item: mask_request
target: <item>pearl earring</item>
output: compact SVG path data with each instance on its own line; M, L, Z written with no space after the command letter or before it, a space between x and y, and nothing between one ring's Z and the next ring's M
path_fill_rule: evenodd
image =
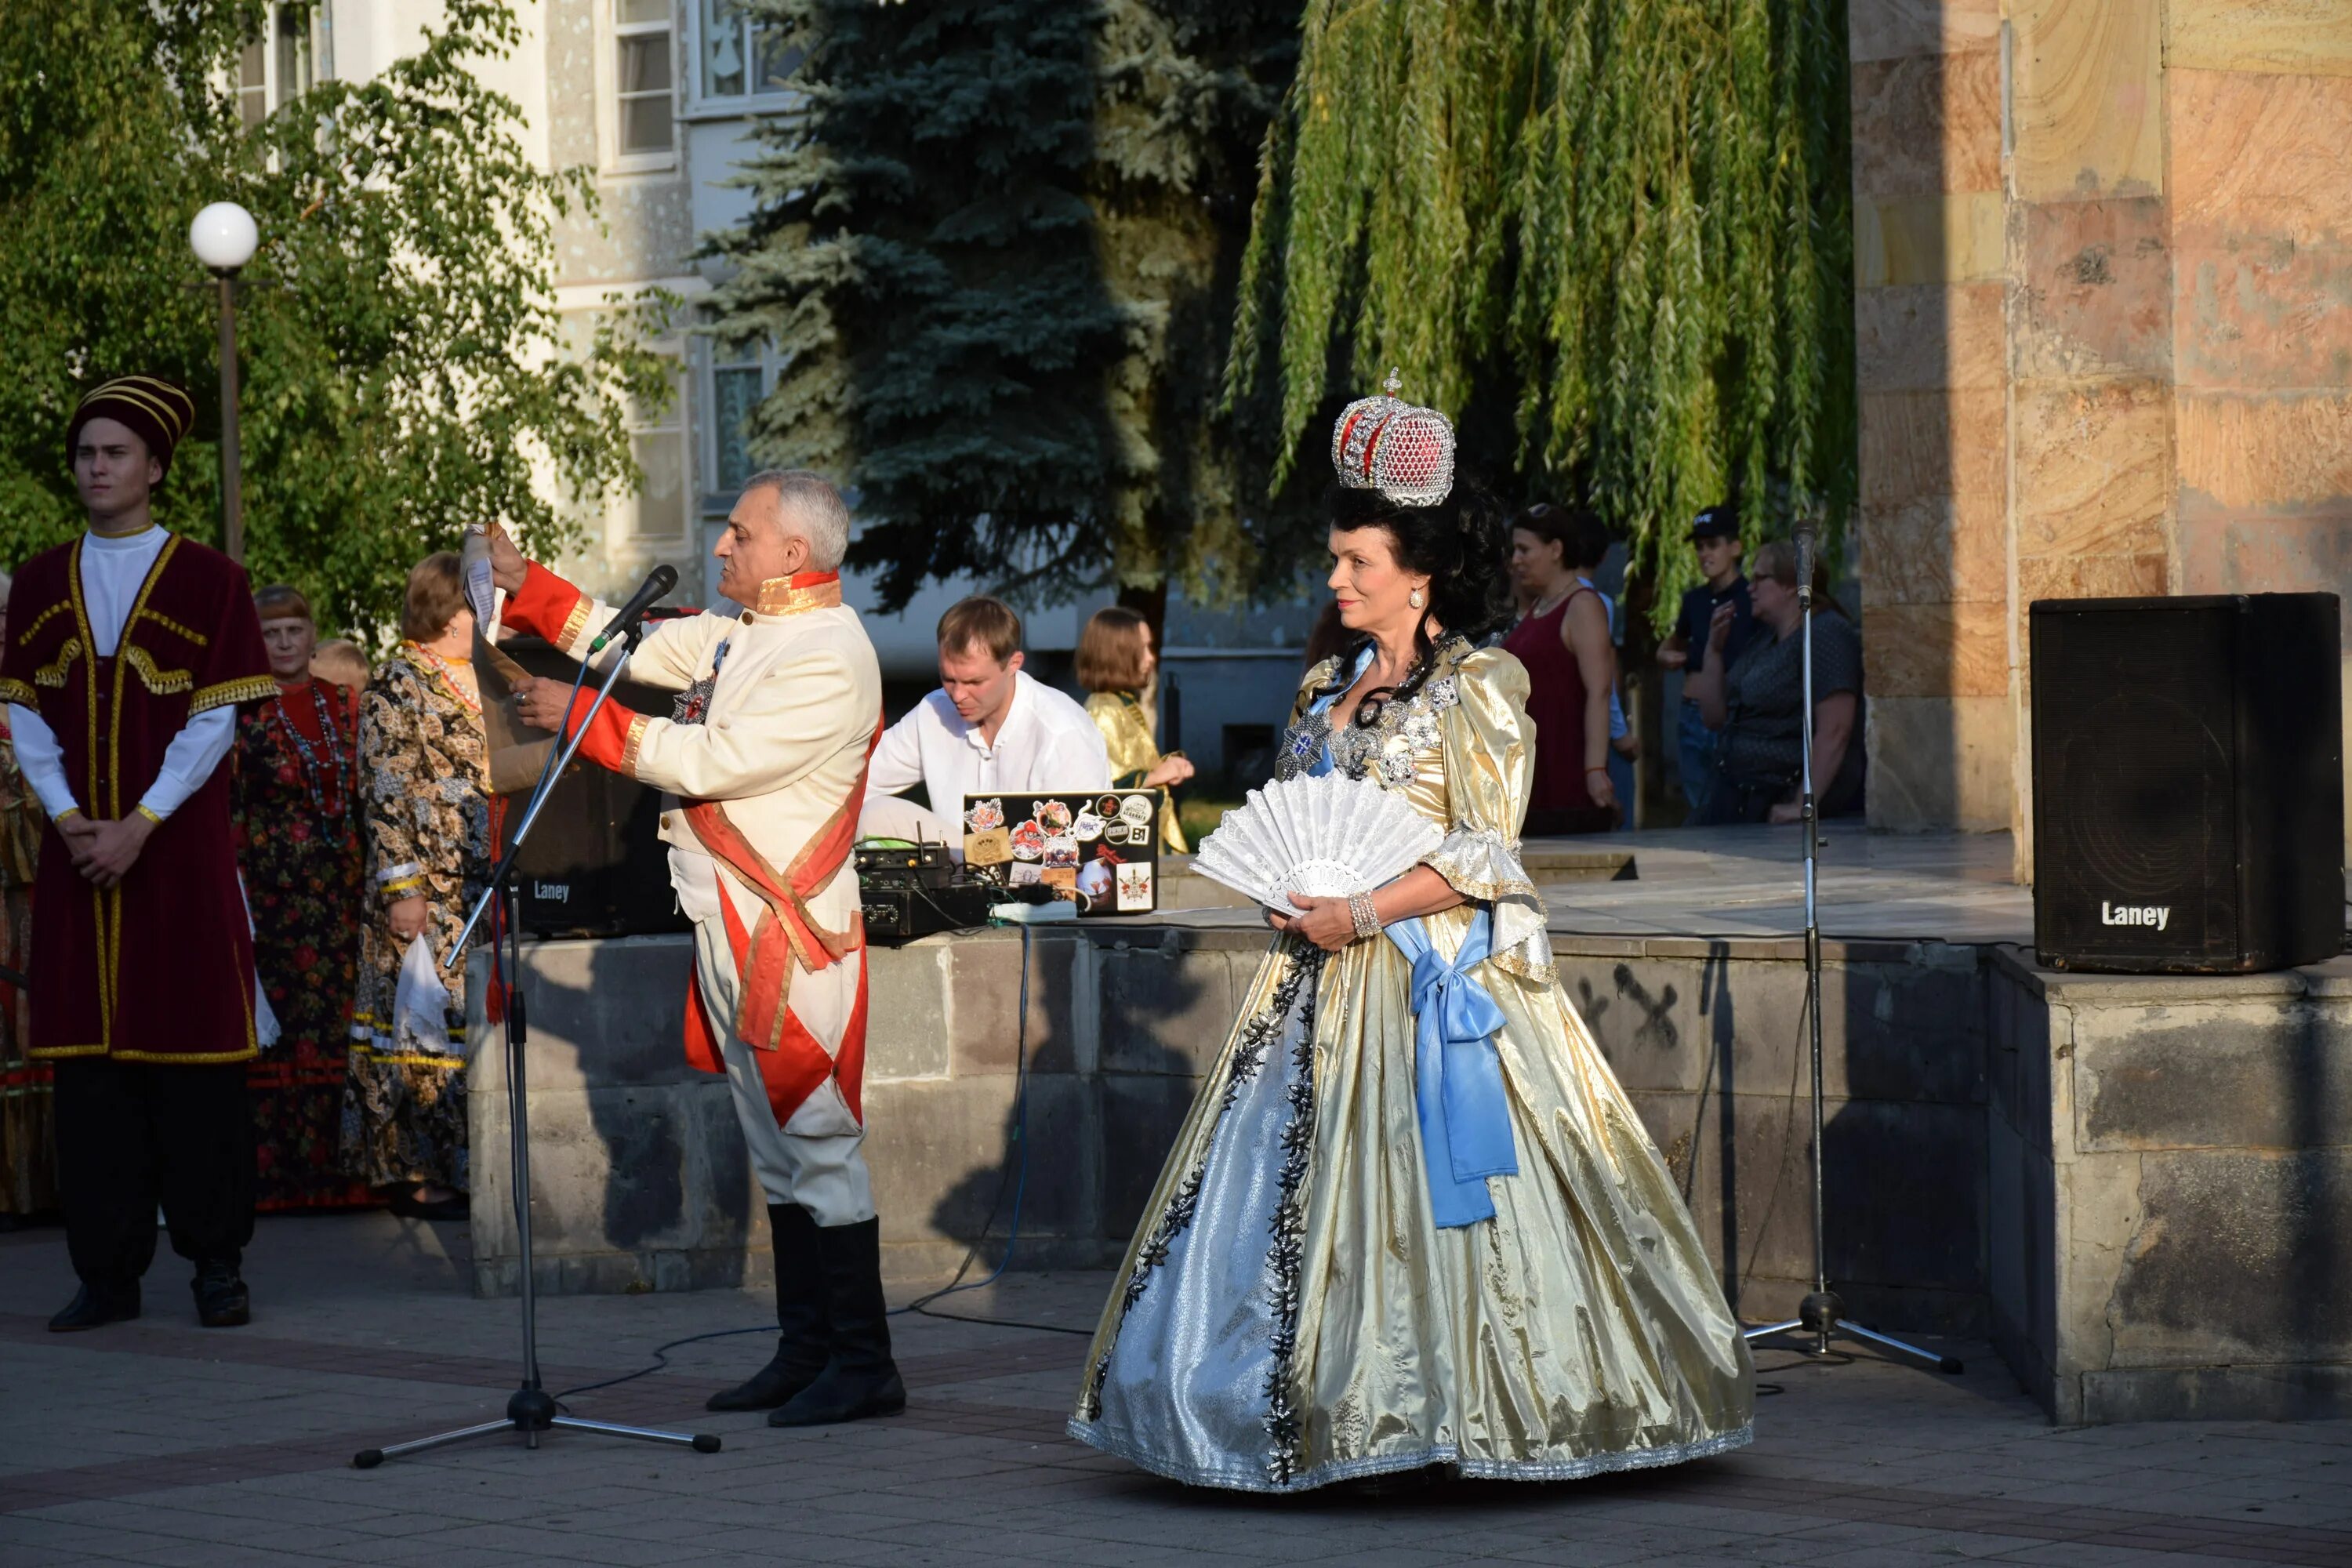
M1426 596L1423 590L1416 588L1410 593L1409 599L1410 606L1418 610L1424 607L1426 603Z

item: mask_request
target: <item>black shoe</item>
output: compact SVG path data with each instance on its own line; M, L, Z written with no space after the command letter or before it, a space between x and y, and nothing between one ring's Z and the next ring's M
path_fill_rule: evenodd
M48 1320L49 1331L67 1332L97 1328L110 1323L138 1319L141 1314L141 1292L135 1281L126 1287L99 1286L84 1281L70 1303Z
M780 1340L776 1352L768 1364L744 1383L709 1397L705 1409L715 1412L772 1410L784 1405L816 1379L829 1359L823 1267L816 1224L806 1209L796 1204L770 1204L769 1211L773 1255Z
M900 1413L907 1404L904 1385L891 1355L886 1306L879 1277L878 1218L852 1225L817 1229L831 1341L831 1356L815 1380L767 1418L769 1426L783 1427L822 1426Z
M208 1328L246 1326L250 1321L249 1292L240 1275L237 1263L230 1260L211 1260L201 1264L191 1287L195 1298L200 1324Z

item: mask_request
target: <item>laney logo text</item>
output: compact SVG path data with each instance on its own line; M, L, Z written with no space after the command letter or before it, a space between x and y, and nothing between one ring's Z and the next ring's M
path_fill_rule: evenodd
M2167 927L2170 911L2169 906L2133 906L2111 905L2103 900L2101 906L2102 925L2151 927L2162 932Z

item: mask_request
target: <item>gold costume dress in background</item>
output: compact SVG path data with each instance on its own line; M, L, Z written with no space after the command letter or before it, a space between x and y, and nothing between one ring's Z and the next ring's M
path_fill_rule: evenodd
M23 988L0 979L0 1215L26 1215L58 1206L51 1064L29 1059L29 998ZM40 802L17 768L13 742L5 721L0 720L0 964L28 976L32 891L45 821Z
M1100 691L1088 696L1085 708L1104 737L1114 787L1120 789L1142 788L1144 777L1164 759L1155 737L1150 711L1133 692ZM1159 823L1164 853L1189 854L1171 794L1162 789Z
M1462 972L1489 993L1502 1019L1495 1047L1517 1173L1485 1180L1494 1215L1443 1229L1435 1222L1417 1109L1413 969L1387 935L1328 954L1291 936L1276 938L1169 1158L1097 1329L1070 1431L1087 1443L1181 1481L1279 1492L1436 1464L1485 1479L1562 1479L1722 1453L1750 1440L1753 1390L1749 1354L1673 1181L1594 1041L1555 978L1540 902L1519 861L1517 838L1532 776L1525 668L1508 654L1448 641L1429 680L1370 727L1330 734L1315 695L1338 667L1329 659L1309 673L1277 763L1281 777L1337 769L1398 792L1446 833L1425 861L1474 903L1423 918L1421 932L1449 964L1483 921L1492 953Z
M446 1054L419 1049L395 1034L394 1008L401 963L410 943L390 930L388 906L400 896L419 895L427 902L424 934L438 960L447 958L490 865L486 745L479 707L468 666L446 662L408 642L374 671L361 705L359 791L364 816L367 909L362 922L357 999L352 1012L341 1137L342 1166L371 1186L432 1182L463 1192L468 1187L464 1051L467 969L463 963L438 971L449 994Z

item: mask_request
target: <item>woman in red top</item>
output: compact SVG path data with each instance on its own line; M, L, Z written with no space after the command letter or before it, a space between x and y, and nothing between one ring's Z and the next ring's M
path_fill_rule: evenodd
M369 1189L338 1169L340 1129L363 889L358 821L352 804L356 774L356 696L352 690L310 673L317 635L310 607L299 591L282 585L261 588L254 597L278 694L239 712L231 799L238 857L254 927L254 950L261 987L280 1026L279 1039L248 1066L248 1083L257 1134L258 1209L283 1209L370 1202Z
M1536 727L1535 780L1523 835L1536 837L1610 831L1615 825L1620 805L1608 774L1609 699L1617 673L1606 608L1596 593L1579 579L1597 566L1607 540L1600 521L1587 510L1538 503L1520 515L1513 527L1510 568L1515 585L1532 606L1503 644L1528 670L1530 687L1528 711Z

